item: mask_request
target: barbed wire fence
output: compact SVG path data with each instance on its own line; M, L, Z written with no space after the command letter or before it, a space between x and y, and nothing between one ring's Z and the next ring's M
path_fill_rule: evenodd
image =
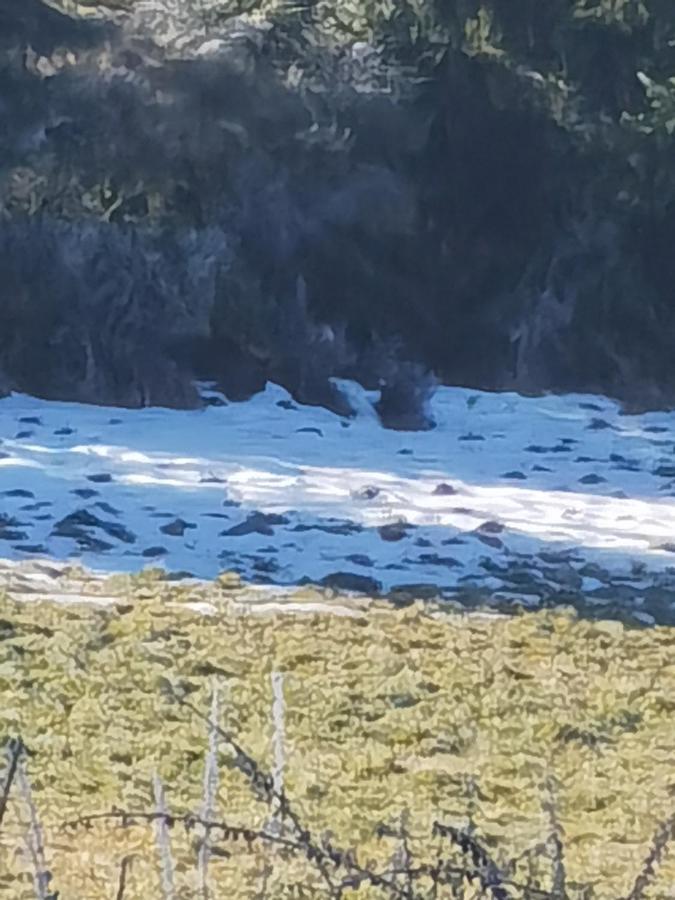
M272 769L268 773L221 722L222 691L216 680L212 683L210 712L203 711L172 686L167 687L167 696L207 726L207 741L200 812L176 812L169 808L163 783L156 772L153 778L154 809L122 810L87 814L59 823L59 830L70 835L100 824L123 829L142 825L154 829L160 890L158 900L177 900L171 831L178 825L195 837L197 894L203 900L213 897L218 884L209 868L210 854L217 849L228 858L237 847L242 852L264 851L270 866L283 865L287 859L304 859L315 877L310 895L342 900L346 892L368 886L385 900L463 900L470 895L499 900L567 900L577 897L567 879L563 829L557 813L557 786L550 776L546 781L542 807L550 829L545 839L517 858L500 865L478 834L472 805L467 827L434 820L430 837L439 841L434 862L421 862L413 854L410 815L405 808L394 825L380 824L376 833L379 840L393 840L394 848L388 863L379 868L359 862L358 848L346 850L336 845L329 834L317 835L298 814L283 785L287 754L283 674L272 672ZM24 839L36 900L58 900L39 814L28 771L28 751L20 737L7 741L0 764L0 835L10 801L20 804L26 822ZM218 812L219 755L225 751L248 782L255 800L268 807L263 827L245 827L222 818ZM675 814L656 829L644 861L625 900L646 900L667 850L675 838ZM515 879L516 868L526 855L546 860L550 870L549 888L544 889L534 877L524 884ZM120 862L114 900L129 900L126 896L134 855L126 854ZM477 790L474 778L469 780L469 804ZM262 895L266 896L265 881L270 869L265 867ZM475 893L466 894L468 885Z

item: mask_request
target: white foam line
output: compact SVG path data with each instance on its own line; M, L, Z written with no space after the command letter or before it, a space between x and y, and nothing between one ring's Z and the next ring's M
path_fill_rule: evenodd
M660 572L675 558L661 547L675 540L675 500L664 495L663 486L674 492L675 417L669 412L622 418L611 400L579 395L531 398L442 387L431 403L439 426L430 432L404 433L383 430L371 410L375 393L342 383L362 411L348 426L326 410L298 405L290 411L277 405L289 395L274 384L247 403L208 408L202 411L124 410L43 401L14 394L0 402L0 482L0 513L11 519L8 534L25 533L27 538L0 539L0 551L16 559L30 558L25 548L45 547L47 558L77 558L78 544L72 537L52 537L55 522L83 507L100 518L126 526L137 540L130 545L94 528L88 531L113 546L104 552L84 552L80 559L105 571L130 571L156 563L207 578L232 564L246 577L259 577L261 566L268 566L271 580L319 579L333 570L374 577L384 585L425 580L453 583L471 576L488 584L483 562L487 557L504 565L510 550L525 553L560 547L578 548L583 557L619 573L637 560ZM236 534L254 510L287 517L288 523L259 524L260 532ZM384 541L376 529L401 519L417 527L397 541ZM467 534L487 521L500 523L490 546ZM176 517L196 526L179 536L159 530ZM343 533L328 520L351 523L360 533ZM618 469L622 459L638 461L639 471ZM455 494L434 494L441 482L451 485ZM162 557L143 556L143 551L163 547ZM612 428L595 429L593 420L605 420ZM465 543L448 546L442 542L459 536ZM30 507L43 500L52 505L38 510ZM507 473L523 473L524 479L506 478ZM19 421L39 417L40 424ZM609 496L623 490L627 498ZM13 435L29 430L24 440Z

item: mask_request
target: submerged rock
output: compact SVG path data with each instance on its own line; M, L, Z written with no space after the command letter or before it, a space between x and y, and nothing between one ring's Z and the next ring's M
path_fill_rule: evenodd
M172 521L160 527L160 531L165 534L172 536L182 537L186 530L196 528L196 525L187 522L179 518L177 518Z
M379 535L382 540L390 542L396 542L405 538L409 530L414 527L408 523L402 522L395 522L380 527L378 530Z
M336 572L325 576L319 582L322 586L331 588L337 591L348 591L373 596L380 595L382 588L381 583L372 577L354 573L344 572Z
M52 531L52 536L71 538L80 541L84 540L89 541L90 537L84 529L97 528L103 531L109 536L126 543L134 543L137 539L133 533L120 523L103 520L88 510L80 509L68 515L56 523Z
M275 514L267 514L259 512L253 512L247 519L240 523L225 531L221 532L221 536L243 536L256 533L267 536L273 536L275 526L288 524L288 519L283 516Z

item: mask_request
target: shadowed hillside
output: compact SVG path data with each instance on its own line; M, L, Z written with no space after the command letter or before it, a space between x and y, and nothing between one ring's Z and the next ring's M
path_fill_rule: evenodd
M388 425L423 428L430 370L445 382L528 391L589 390L613 394L636 406L671 405L675 383L670 359L674 330L670 242L673 190L666 163L671 147L669 44L675 18L658 3L565 2L514 7L495 1L438 5L354 3L332 17L330 4L250 4L245 12L225 2L117 6L69 5L72 16L37 0L5 3L0 14L0 175L3 336L0 357L5 383L40 395L133 405L156 403L184 406L196 402L190 384L195 374L218 381L232 399L244 399L270 379L286 385L298 399L345 411L328 377L352 377L386 391L381 410ZM99 321L102 303L110 321L93 334L86 321ZM151 361L140 349L152 344Z

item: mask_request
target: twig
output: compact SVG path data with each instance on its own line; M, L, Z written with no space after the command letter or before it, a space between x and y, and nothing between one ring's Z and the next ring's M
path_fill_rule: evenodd
M306 840L282 836L265 831L233 825L223 820L206 820L191 813L178 815L156 811L129 811L114 809L107 813L97 813L62 822L61 829L91 828L95 822L116 821L124 828L141 823L153 824L161 820L168 829L180 823L189 831L198 826L215 839L236 842L242 840L250 851L256 841L263 841L303 855L311 862L315 862L317 857L324 865L332 864L337 868L342 866L353 870L353 874L338 885L333 885L331 897L340 897L345 888L351 884L364 883L386 888L391 891L393 896L406 900L406 895L387 876L372 872L358 865L349 853L342 854L325 842L323 848L307 844Z
M192 813L183 814L155 811L129 811L114 809L107 813L97 813L62 822L60 826L62 830L72 830L82 827L89 830L95 822L115 821L125 828L141 823L155 824L160 820L169 829L180 823L188 832L198 826L208 833L221 840L235 842L242 840L250 850L256 840L268 841L291 850L304 851L304 845L297 840L281 837L265 831L233 825L224 820L208 820Z
M214 723L218 734L235 753L234 764L248 779L257 797L270 805L276 803L280 818L290 823L298 841L303 848L306 858L316 866L327 887L331 898L336 896L336 888L328 866L329 861L337 865L343 864L343 854L330 848L321 849L312 836L310 831L302 825L300 820L291 807L285 792L276 792L272 776L263 772L253 757L245 751L232 735L218 724ZM171 688L171 697L199 718L208 721L208 717L192 703L179 695Z
M406 896L412 900L413 894L413 880L411 875L412 855L410 848L408 827L409 823L409 811L406 807L401 813L401 845L403 864L406 875Z
M542 804L543 810L547 815L550 827L550 833L547 847L551 848L551 854L553 870L552 891L553 896L562 900L566 897L566 870L564 854L564 832L557 814L557 786L552 776L548 776L545 783L545 799Z
M218 689L214 682L212 693L212 699L211 714L208 731L208 752L205 760L203 792L202 817L206 820L213 819L215 812L215 804L218 786L218 732L216 727L220 717ZM198 858L198 873L203 900L208 900L209 895L208 882L208 866L210 857L209 834L206 833L199 849Z
M52 876L47 867L46 862L42 829L39 822L37 809L33 800L29 779L23 763L23 758L19 758L16 774L19 787L29 814L29 826L26 841L33 863L35 893L37 900L49 900L48 888Z
M115 900L124 900L126 888L126 882L127 872L131 865L133 857L127 854L121 861L117 892Z
M272 716L273 728L274 767L272 772L273 788L278 795L282 796L284 791L285 747L285 710L284 697L283 674L279 672L272 672L271 678L273 693Z
M6 747L5 752L8 762L7 769L2 790L0 794L0 827L4 818L12 785L16 775L20 756L24 750L24 746L20 738L16 739L11 739Z
M162 782L156 772L153 777L153 786L155 803L157 811L155 822L156 840L161 866L161 879L162 891L164 900L174 900L173 860L171 854L171 847L167 824L168 815Z
M470 856L475 870L475 875L479 880L484 891L488 892L495 900L508 900L508 894L504 887L504 879L497 865L474 837L466 832L452 826L434 822L433 833L448 838L459 847L464 855Z
M653 837L649 852L637 877L633 887L625 900L643 900L647 888L655 876L657 869L661 863L670 842L675 839L675 813L661 824Z

